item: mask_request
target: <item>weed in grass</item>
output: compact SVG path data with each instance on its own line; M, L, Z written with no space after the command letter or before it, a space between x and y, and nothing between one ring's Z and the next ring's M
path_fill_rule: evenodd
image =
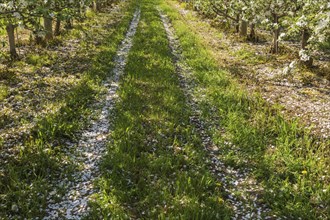
M5 68L1 69L0 70L0 80L3 80L4 82L4 84L11 85L16 84L18 80L16 76L16 73L9 69Z
M239 59L244 60L249 64L253 64L252 65L265 63L267 60L268 59L264 56L262 56L250 51L250 50L243 48L242 48L238 50L231 53Z
M86 17L90 19L95 17L96 15L96 13L92 10L88 9L90 10L87 10L85 16L86 14Z
M43 55L37 54L28 54L26 58L26 62L27 64L31 64L31 65L39 67L43 66L47 66L51 64L51 61L48 55L46 54L41 54Z
M8 93L8 86L2 85L0 85L0 101L2 101L7 97Z

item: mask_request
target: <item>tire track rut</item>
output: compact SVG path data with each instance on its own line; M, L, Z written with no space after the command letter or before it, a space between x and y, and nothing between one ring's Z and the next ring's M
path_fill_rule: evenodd
M192 115L190 117L190 122L199 134L203 144L203 146L207 153L211 162L210 170L222 184L224 190L227 196L226 200L233 210L234 213L231 219L283 219L274 215L269 207L261 201L263 188L251 177L251 170L247 169L235 169L226 165L222 161L218 159L219 152L217 147L213 142L207 129L211 127L206 122L202 120L202 112L198 105L198 100L194 94L194 90L195 84L191 77L191 73L192 71L185 62L180 50L180 44L175 34L174 28L171 25L168 17L159 10L161 19L164 25L169 43L169 46L172 52L174 62L179 79L181 87L186 97L187 103L190 107L192 111Z
M72 180L65 179L57 181L54 185L55 190L49 193L48 200L48 206L46 210L46 216L42 219L80 219L86 216L89 210L88 203L92 195L98 192L93 186L93 183L100 175L99 165L102 157L106 154L106 146L108 134L111 132L111 125L109 121L110 112L114 107L118 97L116 93L119 85L119 79L124 74L124 70L127 62L129 52L133 43L133 38L137 29L140 17L140 9L137 9L135 12L129 28L124 40L122 42L115 58L115 66L113 70L113 77L108 79L104 85L108 91L104 103L100 103L103 107L98 119L96 121L92 121L92 125L87 130L83 131L81 139L73 153L68 152L68 154L77 164L81 169L73 174ZM54 195L56 195L56 186L61 186L67 189L66 193L59 202L54 202ZM75 149L73 145L68 147L68 149L72 148Z

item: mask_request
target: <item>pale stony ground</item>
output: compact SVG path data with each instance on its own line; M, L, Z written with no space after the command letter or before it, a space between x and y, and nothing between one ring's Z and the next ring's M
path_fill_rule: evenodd
M204 147L208 154L212 164L210 168L212 173L214 173L223 186L224 190L228 195L226 200L232 208L234 212L232 219L284 219L270 214L271 210L265 204L260 202L260 194L263 190L261 186L251 177L251 170L247 169L235 169L225 165L222 161L218 159L219 152L217 147L213 142L211 138L208 134L208 128L210 128L207 123L201 119L201 111L198 106L199 100L194 94L194 83L191 77L191 72L180 52L180 46L174 31L174 29L171 25L168 18L160 12L160 15L164 25L172 52L177 71L182 89L187 99L188 105L191 107L192 113L189 120L199 133Z
M124 73L124 69L127 62L128 54L132 45L132 39L136 32L140 17L140 10L138 9L135 13L126 36L119 49L115 61L115 67L113 71L113 77L108 79L104 85L108 90L106 97L103 103L103 107L98 119L96 121L92 121L91 126L86 130L82 132L82 137L73 153L67 152L70 157L76 164L80 168L72 176L71 181L67 178L57 181L54 185L54 191L51 192L48 197L48 206L46 210L47 214L43 219L80 219L87 215L89 210L88 203L94 193L98 192L93 186L94 181L100 176L99 164L101 159L106 153L106 145L107 137L110 132L111 126L109 122L110 113L114 106L117 98L116 92L118 88L118 83L120 78ZM58 194L55 190L59 187L63 187L67 190L65 194L62 198L53 198ZM76 146L68 146L68 150L70 148ZM55 200L61 200L58 202Z

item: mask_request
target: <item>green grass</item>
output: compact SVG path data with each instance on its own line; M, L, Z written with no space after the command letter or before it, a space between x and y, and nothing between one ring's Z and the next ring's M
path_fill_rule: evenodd
M46 54L41 54L43 55L37 54L28 54L25 61L28 64L30 64L36 67L47 66L51 65L52 63L52 59L55 59Z
M237 58L241 60L245 60L248 64L256 65L257 64L262 64L267 62L267 58L264 56L259 55L246 48L241 48L241 49L234 51L231 54Z
M0 35L1 37L6 36L7 32L6 34L6 29L4 28L0 28ZM2 43L2 42L1 41L1 43ZM2 46L2 45L1 44L1 46Z
M330 49L330 38L327 39L329 40L327 40L323 43L320 45L320 49L325 51L329 51Z
M8 86L4 85L1 85L0 83L0 102L3 102L7 97L9 93L8 88L9 90ZM6 114L5 110L4 113L0 115L0 127L2 127L6 125L9 121L11 121L10 117ZM3 144L1 140L0 143L0 148L2 144Z
M285 120L276 108L268 106L258 95L252 96L230 76L228 72L220 70L211 52L212 48L203 43L202 37L195 33L193 27L189 27L189 23L185 21L175 9L164 1L162 8L169 15L179 38L186 61L193 70L192 78L196 81L196 95L199 99L200 108L204 110L205 120L214 125L211 134L223 153L218 156L228 164L239 167L250 167L254 169L253 175L264 185L265 189L263 200L269 204L277 214L287 216L293 219L326 219L330 212L328 208L330 204L329 175L330 141L311 136L306 128L303 128L296 120ZM209 111L212 107L216 107L214 113ZM220 126L221 130L216 127ZM230 142L231 144L224 144Z
M8 93L8 87L4 85L0 85L0 101L2 101L7 97Z
M142 0L141 5L141 20L134 41L133 47L129 54L129 59L126 69L126 74L121 81L119 94L120 98L114 111L115 118L109 118L113 123L113 130L108 148L108 153L103 160L102 169L103 175L99 182L100 192L92 204L93 210L89 219L128 219L132 218L151 219L228 219L230 214L222 198L221 185L215 179L208 169L208 163L199 136L189 122L189 117L191 113L179 84L165 32L156 7L159 1L149 0Z
M113 59L119 44L124 37L127 28L135 8L132 2L127 5L127 9L120 21L116 23L109 29L109 33L98 48L98 53L87 59L93 63L92 68L82 74L82 78L77 85L68 91L65 95L60 108L57 112L51 113L42 118L38 119L37 123L30 136L26 138L17 155L9 160L2 169L0 176L0 218L6 218L6 216L11 215L15 218L35 218L38 216L43 216L46 205L46 197L50 188L49 181L54 178L58 178L66 174L59 173L61 167L63 167L65 162L70 163L70 159L64 154L62 149L65 145L65 141L69 139L75 139L77 132L87 125L86 119L91 113L92 108L91 104L95 102L98 95L103 91L102 82L111 72L113 65ZM43 66L46 64L35 55L31 55L28 59L31 64ZM70 166L66 171L68 175L74 167Z
M232 212L227 208L222 191L222 186L209 171L209 164L198 134L189 122L190 111L180 87L164 30L155 7L160 4L163 11L169 15L179 38L186 61L192 69L192 79L196 82L195 95L204 118L209 124L211 136L220 149L219 158L229 165L236 167L250 167L255 171L251 174L262 183L265 189L262 199L269 204L277 215L287 216L291 219L327 219L330 214L330 179L329 175L330 165L330 141L313 137L296 120L285 120L278 108L267 105L258 95L252 96L225 71L220 69L208 46L171 5L171 1L159 0L141 0L141 20L127 66L125 75L121 82L119 93L120 98L111 118L113 130L108 145L108 153L104 158L102 165L102 177L97 183L100 190L92 204L92 212L88 219L128 219L132 218L151 219L229 219ZM64 176L60 169L66 161L70 164L70 159L62 151L67 139L75 140L78 131L88 124L86 120L93 110L91 106L103 90L101 82L110 74L113 67L113 58L132 18L136 3L131 3L120 22L111 25L109 29L110 35L97 47L93 56L87 60L93 63L92 68L82 73L79 83L67 91L63 98L57 104L61 106L59 110L37 120L37 124L30 135L21 146L16 146L17 154L1 167L0 178L0 220L11 214L14 219L26 218L30 219L43 215L46 204L46 197L50 189L49 181ZM25 62L32 66L42 67L46 65L52 65L52 58L47 55L30 54L25 60L17 62L17 66L24 66ZM6 70L0 73L0 79L6 81L6 86L0 88L0 101L7 97L7 84L12 83L10 79L15 79L15 74ZM251 59L254 55L245 50L238 52L238 56L252 63L262 61ZM72 31L64 39L86 36L78 31ZM80 46L86 51L91 49L92 42L82 41ZM66 171L68 175L76 167L70 166ZM24 101L23 96L17 95L16 100ZM5 142L0 138L0 150ZM92 24L98 24L93 18ZM96 32L91 32L89 38ZM94 18L92 12L89 17Z

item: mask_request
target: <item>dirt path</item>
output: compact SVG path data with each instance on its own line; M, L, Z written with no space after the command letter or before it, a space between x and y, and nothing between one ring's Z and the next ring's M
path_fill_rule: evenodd
M234 212L232 219L282 219L270 213L273 212L265 204L261 202L261 194L263 190L261 186L250 176L251 170L245 169L236 169L227 166L216 157L222 152L218 152L217 146L213 143L212 139L208 134L208 124L201 119L201 111L198 105L199 100L195 96L193 92L194 90L194 83L190 77L191 72L180 53L180 46L176 36L174 30L166 16L160 12L161 16L167 35L169 41L169 45L172 51L176 68L180 81L181 87L187 99L188 104L191 108L192 112L190 119L191 124L193 125L198 132L202 141L204 147L207 152L212 163L211 172L214 173L222 184L225 192L227 196L226 200L231 206Z
M108 88L108 92L103 104L102 112L97 120L92 122L91 127L82 133L82 137L73 153L68 152L72 160L76 162L80 169L72 175L73 180L69 180L66 178L55 183L57 189L58 186L67 188L67 192L59 202L55 202L53 196L57 194L56 190L52 191L48 198L48 206L46 210L47 214L44 219L56 219L60 218L71 219L80 219L88 214L89 209L88 205L91 195L97 191L93 188L93 183L100 174L99 167L100 159L106 152L106 140L111 128L109 121L110 113L114 106L117 97L116 92L118 88L118 83L120 78L124 73L125 66L127 62L127 57L132 45L132 39L136 32L140 17L140 10L138 9L135 13L129 29L123 42L122 43L115 59L115 67L113 71L114 76L105 82L105 87ZM73 146L68 146L68 149L75 147Z

